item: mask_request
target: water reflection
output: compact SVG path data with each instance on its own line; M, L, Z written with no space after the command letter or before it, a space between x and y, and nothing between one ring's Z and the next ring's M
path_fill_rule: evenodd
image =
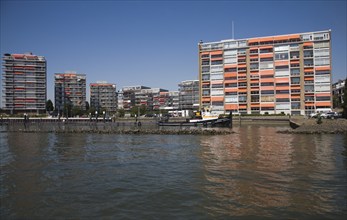
M344 164L336 164L336 150L335 146L337 141L340 147L344 136L337 137L333 135L317 135L313 136L276 133L277 127L249 125L245 125L238 128L237 133L222 137L205 137L201 139L202 151L202 158L205 169L205 177L208 181L205 186L205 193L215 201L206 207L214 216L260 216L268 216L279 215L281 211L286 210L303 215L316 215L329 213L333 215L336 210L336 194L342 191L346 197L346 190L341 187L346 187L346 176L342 177L343 182L337 183L335 173Z
M346 153L347 139L346 135L313 135L279 134L275 132L282 127L259 125L243 125L234 128L235 134L220 136L160 135L132 135L29 133L0 133L1 171L0 179L1 183L1 218L19 219L58 218L86 219L91 218L142 218L223 219L234 217L306 218L313 217L340 218L347 214L347 175L346 171L347 157Z

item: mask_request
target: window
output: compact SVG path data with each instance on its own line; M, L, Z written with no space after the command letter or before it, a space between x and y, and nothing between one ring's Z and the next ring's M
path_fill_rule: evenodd
M272 82L265 82L261 83L261 86L274 86L274 83Z
M211 80L223 80L224 76L223 77L223 73L219 74L211 74L210 77Z
M273 57L269 57L271 58L260 58L260 62L262 62L273 61Z
M211 91L211 95L214 96L222 96L224 93L223 89L212 89Z
M316 75L325 75L330 74L330 71L316 71Z
M273 69L273 62L261 62L259 65L260 70L271 69Z
M237 57L228 57L224 59L224 63L227 64L236 64L237 62Z
M288 53L287 52L285 53L275 53L275 60L288 60Z
M257 63L251 63L250 65L250 69L253 70L255 70L259 68L259 64Z
M289 110L290 108L290 103L277 103L276 106L276 110Z
M202 93L203 96L209 96L210 94L210 90L203 90Z
M278 98L277 97L276 102L289 102L290 101L289 98Z
M330 96L318 96L320 97L316 97L316 101L330 101Z
M251 102L259 102L259 95L251 95Z
M289 90L276 90L276 94L289 94Z
M223 64L223 60L218 60L214 61L211 61L211 65L218 65Z
M328 49L317 49L315 50L314 51L315 57L328 57L330 54L330 50Z
M246 102L247 100L247 96L239 96L239 102Z
M236 44L239 42L235 41L230 41L232 42L225 42L224 44L224 48L226 49L231 48L235 48L239 45Z
M280 46L275 46L274 51L288 51L289 50L289 46L287 45L282 45Z
M239 49L238 51L238 55L245 55L246 53L246 49Z
M239 82L238 85L240 87L246 87L247 85L247 83L245 82Z
M247 45L247 41L240 41L238 42L239 46L240 47L246 47Z
M224 56L237 56L237 50L225 50L224 52Z
M290 71L291 75L300 75L300 69L291 69Z
M276 86L289 86L289 83L276 83Z
M273 51L273 49L272 48L268 48L266 49L260 49L260 51L258 52L263 53L272 53Z
M260 92L262 93L260 94L274 94L274 90L264 90Z
M224 56L221 54L217 54L215 55L211 55L211 58L222 58Z
M323 84L321 85L316 85L315 87L315 91L318 92L330 92L330 84L325 84L327 85Z
M227 72L237 72L237 68L225 68L224 71Z
M266 96L262 95L261 98L261 102L274 102L275 98L273 95L264 95Z
M304 88L305 92L313 92L314 90L314 86L312 85L305 85Z
M210 63L210 61L208 60L203 60L202 63L202 65L209 65Z
M202 73L205 73L210 71L210 67L202 67Z
M202 80L205 81L210 80L210 75L208 74L203 74L202 76Z
M223 70L223 66L221 65L217 66L212 66L211 68L211 72L222 72Z
M314 57L313 56L313 51L311 50L307 51L304 51L304 58Z
M298 77L295 77L291 78L291 84L300 84L300 78Z
M223 88L223 84L212 84L212 88Z
M320 75L315 77L315 82L318 83L330 83L330 75Z
M323 42L317 42L314 44L314 48L330 48L330 43L327 41Z
M236 83L227 83L226 85L225 83L225 88L227 88L238 87L238 84Z
M307 60L304 60L304 66L313 66L313 60L311 59Z
M315 58L315 59L314 61L316 66L321 66L330 65L330 59L328 58Z
M305 34L301 36L302 40L304 41L308 41L312 40L312 34Z
M238 101L238 96L236 95L232 95L234 96L225 96L225 102L228 103L237 103Z

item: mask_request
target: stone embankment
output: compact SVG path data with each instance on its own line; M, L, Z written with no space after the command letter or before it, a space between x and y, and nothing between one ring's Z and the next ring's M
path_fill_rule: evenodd
M154 129L99 129L101 128L95 129L91 129L93 128L87 129L71 128L69 129L56 129L52 130L38 129L25 129L11 130L10 132L38 133L54 133L58 134L60 133L65 134L69 133L76 134L89 134L87 133L94 134L124 134L145 135L149 135L153 134L162 135L223 135L235 133L232 130L228 129L172 129L168 130Z
M302 119L301 121L297 121L295 122L298 126L297 128L293 129L278 131L281 133L291 133L312 134L336 134L343 133L347 134L347 119L343 119L339 118L341 119L322 119L322 123L317 123L317 119Z

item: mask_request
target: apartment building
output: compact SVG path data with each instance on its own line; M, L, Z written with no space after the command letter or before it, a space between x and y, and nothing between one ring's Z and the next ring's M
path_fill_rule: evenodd
M69 71L64 73L55 73L55 109L60 112L64 110L68 106L72 108L76 107L82 110L86 110L86 74L78 74L74 72Z
M35 113L37 114L45 112L46 94L47 89L46 82L46 62L45 57L31 54L33 53L13 54L6 53L3 57L2 93L2 108L7 112L11 114L24 113Z
M160 93L163 92L167 92L169 91L164 89L158 88L151 88L146 86L142 86L138 85L139 86L127 86L122 88L122 92L123 106L124 110L129 110L133 107L136 106L142 106L142 105L146 106L148 111L150 111L155 110L160 108Z
M150 87L138 85L134 86L126 86L122 88L123 109L127 111L129 110L136 105L135 101L136 101L135 97L135 93L139 93L142 89L150 89Z
M124 91L120 90L116 93L117 97L117 109L124 109L123 102L123 92Z
M186 80L178 84L179 88L179 108L182 110L198 110L199 108L199 80Z
M332 108L331 81L331 30L322 31L244 39L237 40L233 39L207 43L199 42L199 49L200 108L211 108L217 112L222 113L234 112L244 114L258 113L263 114L273 114L282 113L296 115L306 115L316 111Z
M177 91L166 91L164 92L160 92L159 95L159 109L166 110L178 110L179 108L179 92Z
M334 108L339 107L341 107L344 102L345 91L346 83L346 79L342 80L340 80L332 85L332 93L334 98Z
M90 106L96 109L104 109L108 112L115 112L117 109L117 100L116 85L114 84L108 83L104 81L98 81L100 82L92 83L90 85Z

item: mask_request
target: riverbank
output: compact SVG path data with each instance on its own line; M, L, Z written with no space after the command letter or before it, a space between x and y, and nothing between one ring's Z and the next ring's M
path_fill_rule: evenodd
M100 134L126 134L147 135L151 135L155 134L162 135L223 135L235 133L231 129L225 128L206 128L202 127L170 128L165 128L159 127L155 125L151 125L137 126L132 123L128 124L119 123L90 123L86 124L76 123L64 123L48 124L30 123L22 124L16 123L18 124L9 124L4 126L0 129L0 133L6 132L7 133L42 133L81 134L91 133Z
M322 123L320 124L317 123L317 119L311 119L313 118L309 119L304 119L300 121L295 121L298 127L297 128L278 131L280 133L288 133L309 134L339 134L346 133L347 135L347 120L345 119L322 119Z

